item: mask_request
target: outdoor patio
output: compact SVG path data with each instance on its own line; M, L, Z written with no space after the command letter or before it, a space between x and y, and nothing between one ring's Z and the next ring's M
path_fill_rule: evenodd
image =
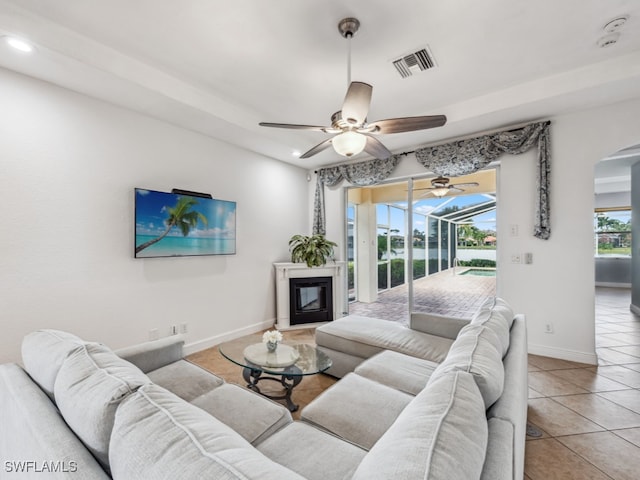
M496 276L454 275L450 269L414 281L414 311L419 312L434 313L462 318L471 318L487 298L495 296L496 288ZM405 284L379 294L377 302L369 303L354 302L349 304L349 314L390 320L408 324L409 315L408 300L408 285ZM455 272L462 272L463 268L458 267Z

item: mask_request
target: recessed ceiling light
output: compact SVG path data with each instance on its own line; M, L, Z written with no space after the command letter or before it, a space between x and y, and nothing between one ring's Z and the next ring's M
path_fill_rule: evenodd
M628 15L624 15L616 18L608 22L604 25L603 30L607 33L611 33L619 31L623 28L628 19Z
M620 35L619 33L615 32L616 33L611 33L604 36L598 39L597 44L600 48L605 48L610 47L614 45L618 42Z
M35 47L30 43L22 39L15 37L9 36L4 37L5 42L13 48L19 51L26 53L30 53L34 51Z

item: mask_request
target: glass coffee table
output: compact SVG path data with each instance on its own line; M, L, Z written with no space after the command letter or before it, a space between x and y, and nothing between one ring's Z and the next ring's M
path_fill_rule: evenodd
M332 361L326 354L311 345L288 341L280 342L275 352L268 352L266 345L261 341L262 335L258 334L223 343L218 347L221 354L227 359L243 368L243 376L248 388L274 400L285 400L288 409L292 412L298 410L298 405L294 404L291 398L293 389L301 382L304 376L322 373L331 367ZM284 395L269 395L260 391L258 383L263 380L269 380L279 382L284 389Z

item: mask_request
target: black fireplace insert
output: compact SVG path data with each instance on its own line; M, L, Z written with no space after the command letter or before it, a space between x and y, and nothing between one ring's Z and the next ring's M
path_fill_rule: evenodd
M290 324L295 325L309 323L332 321L333 319L332 277L312 277L308 278L290 278Z

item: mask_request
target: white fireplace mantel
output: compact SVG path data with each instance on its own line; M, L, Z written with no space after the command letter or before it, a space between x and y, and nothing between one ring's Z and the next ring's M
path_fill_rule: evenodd
M289 282L290 278L332 277L333 293L333 320L343 317L345 293L345 273L346 262L342 261L335 261L319 267L309 267L304 263L294 263L288 262L274 263L276 278L276 302L277 314L276 329L283 330L302 328L317 327L323 323L318 323L295 325L291 326L290 321L290 286Z

